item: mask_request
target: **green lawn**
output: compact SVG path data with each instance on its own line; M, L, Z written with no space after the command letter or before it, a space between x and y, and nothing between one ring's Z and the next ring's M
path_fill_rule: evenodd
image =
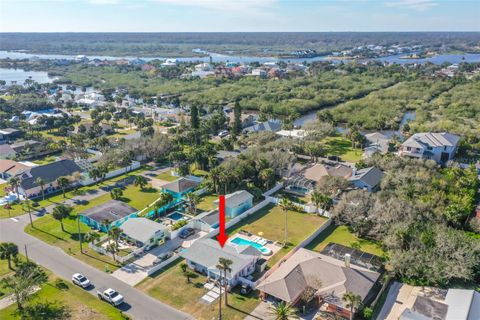
M61 248L69 254L103 271L107 267L111 270L118 268L118 265L109 257L100 254L90 249L85 242L84 253L80 253L78 238L77 220L76 218L78 214L87 209L94 207L111 200L111 196L107 193L91 200L87 204L75 206L70 218L64 220L65 232L61 231L60 223L54 219L51 215L47 215L38 219L34 223L34 229L29 224L26 228L25 231L47 243L54 245ZM137 186L129 185L124 190L124 196L122 200L138 210L142 209L158 198L158 192L152 188L148 188L141 190ZM81 222L80 227L80 233L85 234L92 230Z
M117 319L119 320L124 319L119 310L112 306L99 300L95 296L90 294L86 291L70 283L67 283L69 289L63 290L58 289L55 285L55 278L51 277L51 281L44 285L40 291L34 294L30 303L35 301L42 302L46 301L51 302L57 301L65 305L70 309L72 318L77 320L82 319ZM15 304L4 309L0 310L0 319L21 319L18 315L15 314L16 308Z
M207 279L204 275L197 274L197 278L191 279L191 283L187 283L186 279L183 275L179 266L183 259L171 265L162 273L151 278L148 278L139 284L137 288L153 297L178 309L188 313L199 319L216 319L218 312L218 300L209 305L200 302L200 298L208 292L203 287ZM229 295L228 300L230 307L221 308L224 319L244 319L246 315L252 311L259 304L258 293L254 292L247 296L242 296L235 289Z
M227 230L228 234L232 235L236 233L241 229L245 230L253 234L257 235L262 232L262 236L266 239L283 243L284 241L285 220L283 212L279 206L268 205L240 222L232 228ZM287 253L321 226L327 219L317 215L288 210L288 216L287 229L288 233L287 246L283 248L268 260L268 266L272 266L278 261Z
M301 204L307 204L311 201L310 199L310 195L302 196L295 195L291 193L286 192L282 190L283 191L276 192L274 195L274 197L280 198L284 198L288 199L293 202L295 202Z
M339 156L342 160L350 162L357 162L361 160L363 153L362 149L358 148L353 150L351 141L345 138L341 137L328 137L323 140L326 156Z
M327 244L331 242L340 244L345 246L352 247L358 247L359 250L376 255L380 257L384 256L384 251L378 243L371 241L363 239L358 238L356 235L349 231L347 226L336 226L332 224L323 232L309 244L307 245L307 249L316 251L320 251L324 249Z
M218 195L214 194L210 194L208 195L202 196L199 203L197 205L197 209L205 211L210 211L217 208L217 204L216 206L213 202L216 200L218 200Z
M155 178L160 179L166 181L170 181L170 182L175 180L179 178L171 175L170 170L166 170L168 171L165 171L156 176Z
M43 165L56 161L56 156L49 155L49 156L40 157L40 158L32 160L30 161L32 162L39 165Z

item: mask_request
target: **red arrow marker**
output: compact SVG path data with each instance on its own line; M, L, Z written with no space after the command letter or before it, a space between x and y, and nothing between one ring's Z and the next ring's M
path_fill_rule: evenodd
M219 195L219 235L217 236L217 240L222 248L223 248L228 238L228 234L226 234L225 229L225 196L223 195Z

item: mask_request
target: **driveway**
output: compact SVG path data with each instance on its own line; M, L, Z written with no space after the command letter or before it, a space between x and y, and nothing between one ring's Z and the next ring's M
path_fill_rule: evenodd
M200 231L186 239L182 239L178 237L172 240L167 241L165 244L154 248L133 262L113 272L112 275L118 279L132 286L134 286L140 282L148 276L147 271L154 266L153 263L158 256L164 253L173 251L180 247L187 248L191 246L196 241L208 233Z
M94 285L96 289L90 289L89 293L96 295L95 290L104 287L110 287L119 291L125 298L126 302L118 308L137 320L150 320L167 319L171 320L182 319L194 319L191 316L175 309L149 296L112 276L70 256L57 247L52 246L45 243L36 238L24 233L23 229L29 222L28 215L24 215L14 219L6 219L0 220L0 242L14 242L18 247L22 254L25 254L24 248L27 247L28 257L32 260L55 273L57 275L65 279L70 279L72 274L79 272L88 277Z

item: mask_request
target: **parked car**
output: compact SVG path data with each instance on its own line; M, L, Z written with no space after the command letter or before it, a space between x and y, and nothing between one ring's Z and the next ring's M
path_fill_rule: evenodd
M230 133L226 130L223 130L219 132L218 137L222 138L228 135Z
M157 257L153 262L154 265L160 264L162 262L168 259L174 255L174 253L172 252L167 252L157 256Z
M75 273L72 277L72 282L77 285L83 288L85 288L89 287L91 283L90 280L83 275L79 273Z
M187 228L183 230L182 230L180 234L180 238L185 239L194 234L195 232L196 231L192 228Z
M124 299L122 295L113 289L111 288L107 288L109 289L97 291L97 295L99 299L107 302L113 305L114 306L118 306L124 302Z
M248 285L242 283L240 292L242 295L246 295L250 293L252 290L252 288Z

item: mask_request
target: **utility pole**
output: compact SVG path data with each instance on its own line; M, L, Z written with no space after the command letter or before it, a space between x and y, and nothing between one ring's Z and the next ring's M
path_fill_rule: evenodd
M24 246L25 254L27 261L28 263L29 260L28 256L27 245L25 244Z
M83 253L82 240L82 235L80 231L80 215L77 215L77 227L79 240L80 252Z

